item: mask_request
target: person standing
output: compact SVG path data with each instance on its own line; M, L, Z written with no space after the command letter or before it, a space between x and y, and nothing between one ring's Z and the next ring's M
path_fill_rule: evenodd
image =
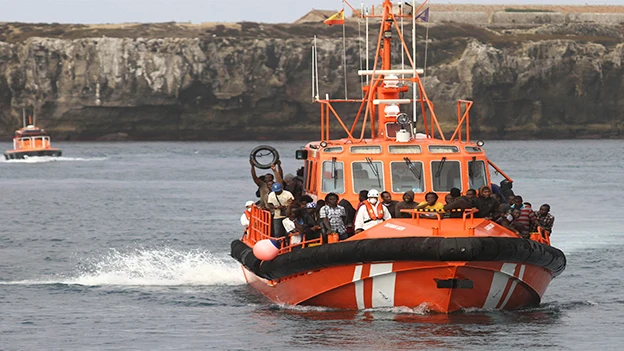
M346 227L346 212L343 206L338 205L338 195L335 193L329 193L325 198L325 204L320 210L319 217L321 219L325 234L334 232L333 233L338 233L340 241L348 238ZM324 242L326 242L326 234L324 236Z
M288 191L283 189L282 184L277 182L272 184L272 191L267 198L267 205L269 210L273 212L273 225L272 223L274 237L279 238L286 236L286 233L282 221L286 218L285 211L288 206L290 206L294 199L293 195Z
M382 203L386 208L392 217L396 217L395 216L396 205L399 203L397 202L399 201L393 200L391 195L388 191L384 191L381 193Z
M402 199L404 199L396 205L395 212L395 218L412 218L412 214L404 212L400 211L404 209L409 209L414 210L418 205L418 203L414 202L414 192L411 190L404 192Z
M357 211L354 225L356 234L372 227L392 217L386 207L378 201L379 194L376 189L368 190L367 199Z
M278 172L274 163L271 166L271 168L275 174L275 178L273 174L269 173L263 176L257 176L253 160L254 159L250 158L251 171L251 175L254 182L258 187L256 193L260 200L259 206L262 208L267 208L267 199L268 195L271 191L271 187L275 179L278 183L282 183L282 177Z
M241 225L245 227L246 228L249 226L251 217L251 208L254 204L254 202L252 201L247 201L245 204L246 209L240 218Z
M544 204L540 206L539 210L535 212L539 226L550 236L554 222L555 218L550 212L550 204Z

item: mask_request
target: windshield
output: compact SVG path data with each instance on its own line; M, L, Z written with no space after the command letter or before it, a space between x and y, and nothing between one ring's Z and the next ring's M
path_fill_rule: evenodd
M373 161L369 159L368 161L356 162L352 162L352 170L353 176L354 192L357 193L362 190L376 189L380 190L384 188L384 183L383 164L379 161Z
M322 165L322 192L327 193L333 192L339 194L344 193L344 166L343 162L337 162L334 160L330 161L324 161Z
M445 156L439 161L432 161L431 166L433 185L433 191L438 192L449 192L451 188L455 187L461 190L461 180L460 161L447 161Z
M474 160L474 161L468 161L469 183L470 188L474 189L478 189L485 185L487 185L487 181L485 163L482 161L478 161Z
M411 190L416 193L420 193L424 192L423 165L420 161L411 160L406 157L404 161L395 161L390 164L393 192L405 192Z

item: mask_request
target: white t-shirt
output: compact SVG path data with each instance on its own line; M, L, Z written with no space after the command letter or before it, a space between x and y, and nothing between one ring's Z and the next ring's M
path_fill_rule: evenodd
M275 192L271 192L268 196L267 203L271 204L276 207L283 206L288 206L290 201L294 201L293 194L286 190L283 190L281 194L277 195ZM286 216L280 212L282 211L276 208L274 214L275 219L283 218Z
M240 218L241 225L245 227L248 227L249 225L249 220L247 218L246 213L243 213Z
M295 223L290 219L289 218L285 218L282 222L283 225L288 235L292 232L296 231ZM291 237L290 245L291 244L297 244L301 242L301 235L295 235Z

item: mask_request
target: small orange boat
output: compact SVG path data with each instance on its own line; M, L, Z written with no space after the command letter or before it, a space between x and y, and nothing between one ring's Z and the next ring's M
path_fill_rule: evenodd
M548 235L539 230L528 238L523 238L516 232L485 218L476 218L474 209L467 209L459 215L447 217L447 213L407 210L412 218L391 218L341 241L330 237L303 241L287 247L284 240L271 238L271 213L255 206L251 209L249 226L242 238L231 243L231 255L240 262L247 282L275 303L349 309L392 307L424 308L433 312L448 313L468 309L516 309L538 305L550 282L566 268L566 258L562 251L551 246ZM404 16L414 23L426 9L422 6L411 14L393 13L391 1L384 0L382 14L368 16L380 21L375 58L370 70L357 71L364 79L362 99L318 99L318 88L312 88L321 109L321 138L296 152L296 158L304 162L304 193L318 200L333 192L357 205L359 190L379 189L389 191L396 200L408 190L415 192L415 201L424 201L426 192L436 192L442 200L454 186L464 191L491 184L491 169L500 174L511 184L512 180L485 156L482 141L472 142L470 136L469 112L473 102L462 100L457 103L457 126L449 138L443 133L420 77L423 72L414 65L415 49L409 50L399 24ZM270 260L260 260L254 254L254 245L269 238L280 245L278 255ZM332 106L344 102L360 103L360 107L352 125L348 126ZM410 68L396 69L397 63L391 61L392 38L397 38ZM330 119L335 119L342 126L344 137L330 140ZM401 105L411 105L413 110L404 112ZM416 133L417 124L424 132ZM358 136L355 129L362 125Z
M32 122L31 117L29 117L29 123L27 126L24 119L24 127L17 130L13 139L13 150L7 150L4 154L6 160L23 159L33 157L39 157L43 156L54 157L60 157L62 153L61 149L51 147L51 139L44 130L35 126Z

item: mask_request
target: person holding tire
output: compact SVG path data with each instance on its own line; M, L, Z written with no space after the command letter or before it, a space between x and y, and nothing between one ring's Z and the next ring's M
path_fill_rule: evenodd
M260 197L259 206L262 208L267 208L267 199L268 195L271 191L270 187L271 187L274 182L274 180L280 183L283 183L282 177L280 173L276 168L274 164L270 166L275 175L268 173L264 176L258 177L255 169L255 165L254 160L250 158L251 171L251 175L254 182L258 187L257 195Z

